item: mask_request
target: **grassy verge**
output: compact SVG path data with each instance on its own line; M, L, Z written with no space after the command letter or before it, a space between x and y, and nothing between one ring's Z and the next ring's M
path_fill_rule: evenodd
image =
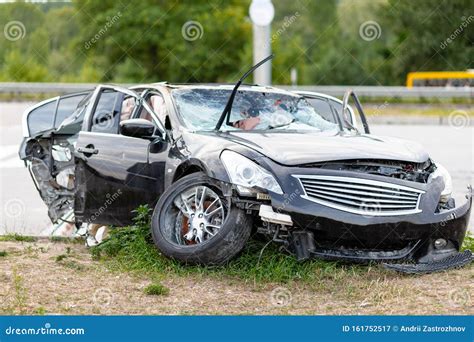
M322 278L337 278L347 272L352 273L364 273L368 266L348 265L343 265L336 262L329 262L314 260L302 263L297 261L293 256L286 255L278 251L276 246L270 245L262 251L265 243L256 241L250 241L240 256L224 266L186 266L165 257L158 252L151 239L149 216L147 207L140 207L135 221L135 225L119 229L113 230L109 239L100 245L92 249L93 257L105 261L110 268L121 271L133 271L159 278L171 272L178 275L203 274L219 277L225 276L238 278L245 281L260 282L275 282L284 283L295 280L301 280L307 282L317 281Z
M8 234L1 236L0 237L0 241L5 241L24 242L33 242L37 241L37 238L29 236L22 235L14 233L15 234Z
M387 275L388 271L377 265L350 265L342 263L317 260L298 262L293 256L284 254L278 250L277 246L271 245L264 249L265 243L257 241L250 241L240 256L224 266L207 267L203 266L186 266L165 257L158 252L151 239L150 226L148 208L140 207L135 221L135 225L129 227L113 230L110 239L98 246L92 249L93 256L97 259L104 261L110 269L120 271L130 271L145 274L155 279L160 279L171 273L178 275L187 275L198 274L219 277L233 277L247 282L260 283L270 282L285 283L297 280L306 283L314 283L331 280L333 281L342 279L348 276L358 278L366 276L369 272L375 277ZM474 238L467 236L464 247L474 250Z

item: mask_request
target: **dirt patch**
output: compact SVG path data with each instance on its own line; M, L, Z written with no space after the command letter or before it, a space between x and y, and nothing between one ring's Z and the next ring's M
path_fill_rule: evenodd
M76 315L99 314L236 314L300 314L304 315L327 314L474 314L474 267L470 266L462 269L422 276L403 276L386 271L377 266L368 268L361 274L340 273L316 283L294 281L286 284L270 283L255 283L230 277L218 278L204 274L180 275L172 274L155 279L131 273L111 271L102 263L92 259L88 249L79 244L41 240L36 242L0 241L0 251L7 252L0 259L0 314L72 314ZM160 295L146 295L144 289L154 282L158 282L169 290Z

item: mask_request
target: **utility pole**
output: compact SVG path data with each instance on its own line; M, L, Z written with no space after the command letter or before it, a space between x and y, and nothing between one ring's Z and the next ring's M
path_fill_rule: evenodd
M274 8L271 0L253 0L250 6L249 11L253 26L253 64L256 64L271 54L271 23L274 17ZM271 85L271 61L263 65L254 72L254 83L265 85Z

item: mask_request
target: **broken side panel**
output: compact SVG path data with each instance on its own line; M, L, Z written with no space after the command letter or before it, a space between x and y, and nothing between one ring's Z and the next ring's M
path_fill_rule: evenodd
M57 223L59 220L73 209L74 183L75 179L74 172L74 160L72 150L73 148L74 138L54 137L48 138L42 138L30 140L25 143L24 158L27 167L39 193L48 208L48 215L53 223Z

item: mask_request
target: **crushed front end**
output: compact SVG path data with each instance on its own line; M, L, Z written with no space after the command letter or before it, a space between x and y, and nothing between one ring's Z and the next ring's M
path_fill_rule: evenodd
M259 214L261 221L259 231L271 236L277 241L281 242L300 260L316 257L325 259L358 262L378 261L386 263L388 268L403 272L414 273L431 272L465 265L473 260L470 251L459 253L467 230L472 202L472 188L468 186L465 202L458 206L446 190L450 185L446 177L438 176L445 169L429 160L421 164L390 161L365 161L356 160L315 164L291 167L278 164L265 158L265 168L273 170L283 191L283 195L270 192L268 196L260 194Z

